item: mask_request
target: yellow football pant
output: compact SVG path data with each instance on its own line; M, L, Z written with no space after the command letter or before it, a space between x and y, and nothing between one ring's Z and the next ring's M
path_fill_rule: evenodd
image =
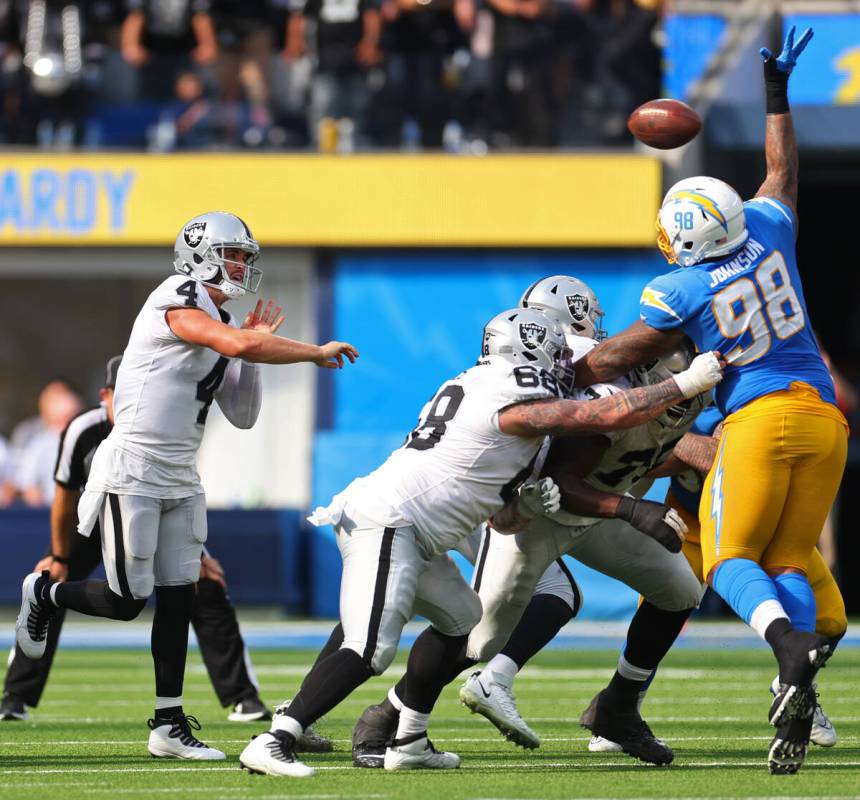
M699 510L704 575L708 576L714 567L723 560L734 558L749 559L768 569L789 567L807 573L809 560L841 481L847 453L847 422L836 407L822 401L815 389L803 383L794 383L789 390L770 394L756 400L725 419L716 460L704 483Z
M826 563L817 548L813 548L808 564L807 576L815 596L816 604L816 632L827 637L839 636L846 631L848 622L843 598L836 582ZM698 517L688 512L680 503L671 490L667 494L665 502L680 514L688 528L682 551L699 580L704 582L702 549L700 542L700 529Z

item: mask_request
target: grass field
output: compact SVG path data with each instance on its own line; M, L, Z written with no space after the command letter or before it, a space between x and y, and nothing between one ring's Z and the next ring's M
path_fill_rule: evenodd
M306 758L318 771L317 777L302 781L249 775L238 768L237 754L260 725L228 723L213 694L197 654L191 654L185 696L186 708L203 722L202 739L227 751L228 761L210 765L151 759L146 750L146 718L151 714L152 674L148 651L61 651L43 703L27 723L0 722L0 798L195 798L235 800L242 798L521 798L728 798L767 797L860 798L860 649L845 648L820 675L822 701L840 733L840 743L832 750L813 749L799 776L770 777L764 763L771 732L765 721L773 669L766 650L678 650L670 655L643 709L655 732L673 746L677 757L670 768L648 767L625 756L588 754L586 733L577 726L578 714L610 675L616 653L551 651L536 658L515 685L521 710L544 739L540 750L527 752L506 743L483 718L470 715L456 700L457 683L448 688L440 701L430 731L437 745L460 753L464 767L448 773L389 773L351 768L348 739L352 723L365 705L380 699L383 690L402 669L402 661L387 678L372 679L319 726L336 741L336 753ZM274 703L294 691L313 653L262 651L254 656L265 699Z

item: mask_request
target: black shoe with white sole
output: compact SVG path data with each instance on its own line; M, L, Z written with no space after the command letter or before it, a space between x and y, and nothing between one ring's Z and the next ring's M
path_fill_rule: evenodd
M399 713L388 701L382 703L371 705L361 714L352 732L352 754L354 766L361 768L383 768L387 749L396 734L399 721Z
M10 694L5 694L0 703L0 721L26 721L29 717L25 703L19 698Z
M257 695L237 702L228 716L228 721L235 722L268 721L272 719L272 713Z
M669 765L674 760L674 753L668 746L654 735L650 728L640 715L635 702L631 705L622 703L612 696L605 688L597 696L582 715L580 722L583 727L591 730L593 734L618 744L625 753L643 761L659 765Z
M803 702L797 701L796 706L805 712L779 725L770 746L768 756L768 768L770 773L775 775L794 774L798 772L802 765L808 750L815 706L815 693L810 687L799 691L806 696Z

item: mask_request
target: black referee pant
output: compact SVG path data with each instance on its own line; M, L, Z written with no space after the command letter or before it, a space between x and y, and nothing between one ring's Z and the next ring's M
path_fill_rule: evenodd
M217 582L203 578L198 583L191 623L196 634L204 663L216 694L222 706L227 707L258 694L258 689L251 677L250 666L234 609L224 588ZM45 654L42 659L33 660L24 655L17 645L5 677L4 694L12 695L32 708L38 705L48 679L65 616L65 609L58 609L49 626ZM100 536L97 527L89 538L74 533L70 547L68 581L75 581L87 579L102 561Z

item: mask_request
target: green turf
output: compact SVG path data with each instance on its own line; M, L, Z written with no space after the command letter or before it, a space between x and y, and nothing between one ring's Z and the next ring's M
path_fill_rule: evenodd
M522 712L544 739L540 749L529 753L506 743L483 718L471 715L456 702L456 683L445 691L432 721L431 733L437 745L460 753L464 767L447 773L389 773L351 768L347 741L352 723L365 704L378 701L391 678L373 679L330 715L320 727L337 742L338 752L305 759L319 770L316 777L302 781L249 775L238 769L237 754L260 725L228 723L215 700L197 654L191 655L185 697L187 711L198 716L204 726L201 737L228 752L228 761L209 766L149 758L145 746L153 680L148 652L61 652L41 707L27 723L0 722L0 798L43 798L47 800L112 797L164 798L371 798L618 798L787 797L842 798L860 797L860 698L858 694L860 650L844 649L819 677L823 703L840 733L840 744L832 750L813 748L799 776L770 777L764 762L771 731L765 720L773 669L766 651L674 651L653 687L644 710L656 733L673 746L677 758L670 768L655 768L618 755L591 755L585 750L587 738L576 722L580 712L609 676L616 653L554 651L538 657L515 685ZM312 653L260 652L254 656L265 699L274 703L293 692Z

